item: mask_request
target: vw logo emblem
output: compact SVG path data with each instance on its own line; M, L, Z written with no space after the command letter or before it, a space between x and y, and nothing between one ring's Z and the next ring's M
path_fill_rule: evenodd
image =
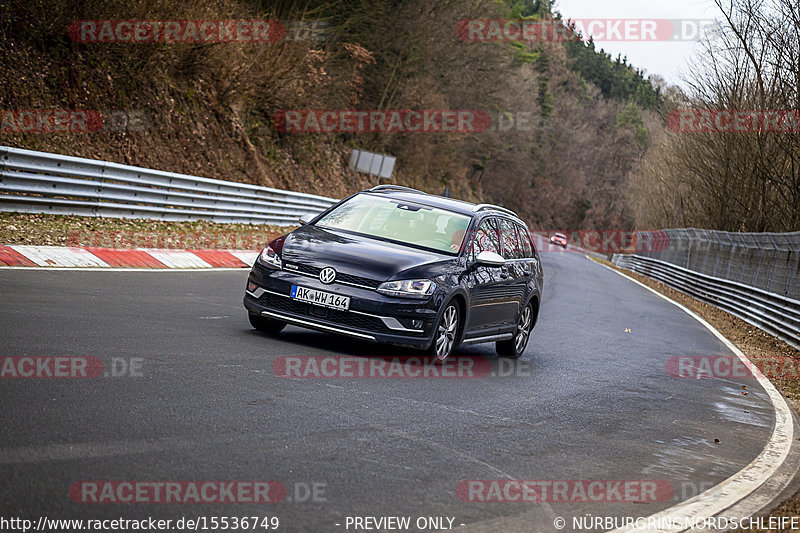
M319 274L319 278L322 283L326 284L330 284L335 280L336 276L336 270L331 267L326 267L321 270Z

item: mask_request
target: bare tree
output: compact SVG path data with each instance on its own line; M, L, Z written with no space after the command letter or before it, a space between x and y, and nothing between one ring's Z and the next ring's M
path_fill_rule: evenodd
M636 182L631 191L638 225L688 225L736 231L787 231L800 229L800 123L797 116L800 104L800 5L794 0L715 0L725 23L704 42L704 53L688 80L689 99L679 104L712 117L718 111L752 111L757 120L747 131L708 132L676 131L660 135L659 146L646 156L636 174ZM780 118L778 128L765 119L769 113Z

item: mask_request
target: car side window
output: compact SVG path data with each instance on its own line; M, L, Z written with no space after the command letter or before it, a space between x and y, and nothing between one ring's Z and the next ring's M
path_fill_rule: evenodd
M523 256L525 258L529 258L533 257L533 250L531 241L527 230L523 226L516 224L517 231L522 248Z
M500 219L500 227L502 236L503 250L503 257L508 260L511 259L519 259L523 257L523 253L514 223L505 219Z
M500 247L498 231L495 219L491 218L486 218L479 226L476 231L470 247L470 252L469 256L471 260L475 259L480 252L487 251L500 254Z

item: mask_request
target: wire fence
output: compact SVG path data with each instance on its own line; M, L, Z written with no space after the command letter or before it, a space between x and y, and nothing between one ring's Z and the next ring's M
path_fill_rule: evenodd
M657 233L666 241L653 247L653 251L637 250L637 255L654 258L712 277L728 280L794 299L800 299L800 232L786 233L740 233L689 228L664 230Z

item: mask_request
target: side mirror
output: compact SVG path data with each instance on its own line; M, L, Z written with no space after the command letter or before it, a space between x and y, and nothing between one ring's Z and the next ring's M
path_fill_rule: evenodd
M483 251L478 254L475 261L479 264L490 266L497 267L505 265L506 261L502 256L496 253L488 251Z
M314 214L305 214L299 217L299 222L301 225L305 225L309 223L314 219L316 215Z

